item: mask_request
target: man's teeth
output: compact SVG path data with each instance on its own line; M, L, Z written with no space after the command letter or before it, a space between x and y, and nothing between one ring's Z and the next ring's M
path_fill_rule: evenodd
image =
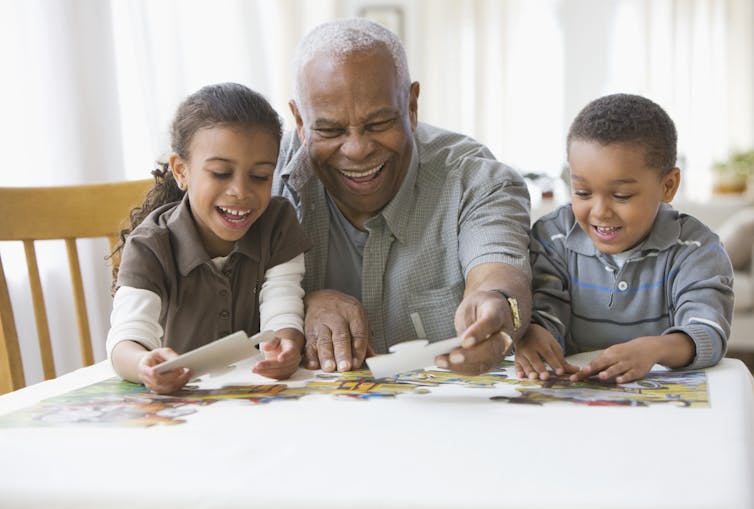
M240 217L243 216L248 215L251 211L247 209L231 209L223 207L218 207L223 213Z
M363 171L350 171L342 169L340 171L342 174L350 178L361 178L370 176L376 173L383 168L383 164L375 167L365 172Z

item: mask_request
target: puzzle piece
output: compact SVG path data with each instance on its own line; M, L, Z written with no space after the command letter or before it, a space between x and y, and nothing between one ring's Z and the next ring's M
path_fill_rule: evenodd
M196 378L207 373L218 374L230 370L232 365L244 359L257 354L256 345L262 342L274 339L274 332L268 331L259 333L250 338L241 330L171 359L156 366L157 373L162 373L179 367L188 368L192 371L192 377Z
M367 358L366 362L374 377L381 378L394 377L398 374L434 365L435 356L448 353L461 345L461 338L456 337L431 343L425 339L419 339L395 344L388 349L392 353ZM506 342L506 351L513 342L508 335L501 332Z

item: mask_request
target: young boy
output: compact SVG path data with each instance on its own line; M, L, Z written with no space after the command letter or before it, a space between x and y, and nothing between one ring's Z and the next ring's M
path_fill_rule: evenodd
M694 218L676 211L669 205L680 184L680 170L676 165L676 132L673 122L662 108L644 97L616 93L593 101L579 113L568 132L567 147L571 176L572 202L537 221L532 229L533 307L532 325L516 347L516 367L519 377L548 379L547 363L559 376L569 372L573 381L596 375L601 379L625 383L645 376L656 362L671 368L703 368L716 364L724 355L730 330L733 301L731 263L718 238L710 229ZM565 361L563 355L600 349L606 349L581 370Z

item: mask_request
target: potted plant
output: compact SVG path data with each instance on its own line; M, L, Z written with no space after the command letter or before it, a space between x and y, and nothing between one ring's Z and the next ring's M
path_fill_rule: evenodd
M714 192L720 194L742 193L746 192L749 181L754 173L754 149L746 151L733 151L725 162L718 162L713 165L714 181Z

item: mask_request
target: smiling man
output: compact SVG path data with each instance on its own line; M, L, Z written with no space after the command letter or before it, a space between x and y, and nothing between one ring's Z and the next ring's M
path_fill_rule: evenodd
M528 263L529 199L525 182L516 172L496 160L486 147L467 137L418 122L419 82L410 82L405 52L397 37L382 26L361 18L320 24L301 41L294 60L295 98L289 103L298 128L284 137L272 192L290 198L314 247L306 256L306 367L345 371L360 367L368 352L384 353L395 343L418 338L439 340L459 334L464 339L462 347L436 359L437 364L464 373L480 373L499 363L507 346L502 331L516 339L528 325L531 304L530 271Z

